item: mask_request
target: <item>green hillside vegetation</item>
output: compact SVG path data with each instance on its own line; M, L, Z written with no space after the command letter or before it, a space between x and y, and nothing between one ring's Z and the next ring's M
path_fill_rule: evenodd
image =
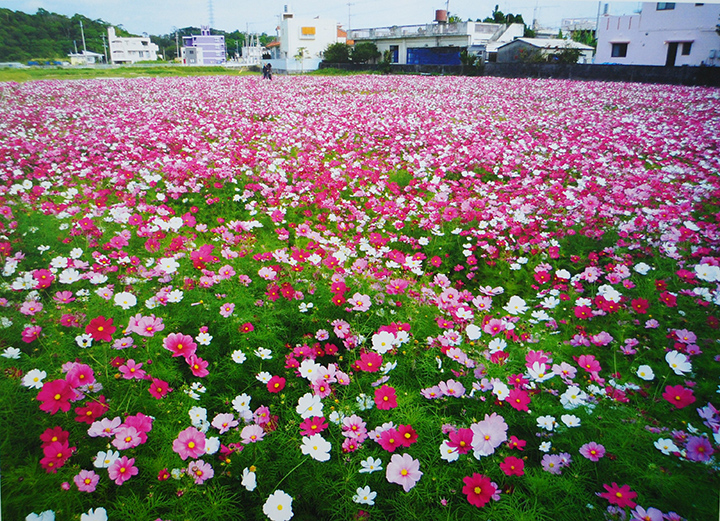
M92 20L78 13L70 17L50 12L41 8L33 15L0 7L0 62L27 62L33 60L42 61L53 60L66 61L69 53L82 50L82 36L80 26L81 21L85 37L86 50L104 55L103 34L107 42L107 27L115 26L117 35L123 37L136 36L125 30L122 26L101 20ZM177 42L182 43L182 37L200 33L200 27L188 27L177 30L177 41L175 32L158 36L150 36L151 40L158 45L160 54L168 60L172 60L177 57ZM238 30L227 32L213 29L211 33L225 36L226 47L230 55L234 55L245 43L246 35ZM259 38L262 46L275 39L263 33Z

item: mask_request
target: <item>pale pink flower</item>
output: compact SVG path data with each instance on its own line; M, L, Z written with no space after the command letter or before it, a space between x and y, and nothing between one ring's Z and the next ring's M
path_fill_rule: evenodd
M419 461L414 459L408 454L398 455L400 454L394 454L386 468L386 479L391 483L395 483L401 485L406 493L412 489L423 474L419 469L420 465Z

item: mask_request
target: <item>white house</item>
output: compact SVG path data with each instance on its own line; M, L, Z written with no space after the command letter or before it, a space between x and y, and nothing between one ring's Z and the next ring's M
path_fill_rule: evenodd
M335 20L323 18L296 18L293 13L286 10L282 15L280 26L280 44L275 59L270 61L275 70L298 71L317 70L323 58L323 53L330 44L338 43L341 39L339 35L338 24Z
M77 53L72 53L68 54L70 61L71 65L75 65L82 66L93 65L102 62L103 56L102 54L97 53L90 51L84 50Z
M593 47L570 40L558 39L520 38L503 45L498 50L498 55L497 62L502 63L525 61L531 54L536 53L541 56L544 61L551 62L566 49L575 49L580 51L577 63L592 63Z
M503 44L523 36L524 24L513 24L509 25L479 22L446 23L446 11L437 10L435 23L350 30L347 37L357 43L367 41L375 43L382 54L389 50L392 63L403 64L436 65L460 65L460 51L465 50L480 57L483 61L493 61L498 48Z
M644 2L638 14L622 16L612 16L604 15L600 17L597 32L598 42L595 63L667 66L699 65L720 66L720 36L716 32L716 25L720 24L720 4L665 2Z
M226 61L226 55L225 40L223 35L212 35L211 30L209 26L202 26L200 35L183 36L183 46L181 50L182 62L186 65L223 65Z
M114 27L108 27L108 37L110 53L110 61L113 63L135 63L141 61L153 61L157 60L157 53L159 49L157 45L151 42L150 38L146 37L121 37L117 36Z

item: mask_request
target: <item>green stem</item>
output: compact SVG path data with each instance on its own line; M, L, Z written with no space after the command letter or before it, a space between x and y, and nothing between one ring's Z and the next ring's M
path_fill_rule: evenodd
M285 475L276 485L275 490L277 490L281 483L291 474L304 463L310 458L305 458Z

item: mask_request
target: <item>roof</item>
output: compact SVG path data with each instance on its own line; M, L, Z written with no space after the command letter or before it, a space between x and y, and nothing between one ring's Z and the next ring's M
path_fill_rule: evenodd
M570 40L560 39L551 39L529 38L522 37L524 38L518 38L512 42L500 46L500 48L510 45L516 41L520 41L529 45L542 49L548 49L571 48L579 49L585 51L590 50L590 51L594 50L593 47Z

